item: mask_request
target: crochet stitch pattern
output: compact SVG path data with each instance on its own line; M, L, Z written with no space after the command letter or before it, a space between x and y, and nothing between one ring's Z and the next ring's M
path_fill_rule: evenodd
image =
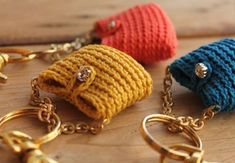
M170 58L175 54L177 43L176 33L174 28L170 20L166 14L160 6L154 3L139 5L122 12L116 15L100 20L96 22L95 31L101 39L102 44L110 46L125 52L129 54L134 58L141 63L149 64L157 61L164 60Z
M170 71L177 82L195 92L200 96L203 102L207 107L213 105L217 105L220 107L220 111L231 111L235 109L235 39L231 39L227 38L201 47L191 52L185 56L173 62L169 67ZM208 68L208 75L204 78L199 78L195 75L194 70L196 63L201 63L205 64Z
M58 61L40 74L39 73L38 81L39 87L44 91L53 93L64 98L76 106L80 110L88 116L96 120L103 118L110 120L115 115L129 106L151 94L152 90L152 80L150 76L143 67L130 56L114 48L103 45L88 45L73 53L62 60ZM85 66L91 69L91 73L87 80L83 82L79 82L76 77L76 75L80 68Z

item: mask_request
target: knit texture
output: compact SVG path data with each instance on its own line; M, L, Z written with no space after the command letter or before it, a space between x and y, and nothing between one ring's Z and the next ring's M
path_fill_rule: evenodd
M175 54L177 42L176 33L174 28L170 20L166 14L160 6L154 3L139 5L129 9L116 15L100 20L96 22L95 30L98 36L101 38L102 44L108 45L112 47L116 48L129 54L139 62L148 64L157 61L167 59L171 57ZM116 22L114 27L110 27L112 21Z
M231 111L235 109L235 39L231 39L227 38L201 47L193 51L187 55L177 60L170 65L170 71L175 79L182 85L197 93L201 98L203 102L207 107L213 105L220 105L220 111ZM208 73L206 77L202 79L196 76L194 71L196 63L204 63L208 68Z
M118 113L129 106L151 94L152 90L152 79L145 69L130 56L116 49L103 45L90 45L80 49L79 51L73 53L62 60L57 62L41 73L38 78L39 87L43 90L61 96L76 106L80 110L88 116L95 119L105 118L109 120ZM76 75L81 66L86 66L91 68L91 76L84 82L78 82Z

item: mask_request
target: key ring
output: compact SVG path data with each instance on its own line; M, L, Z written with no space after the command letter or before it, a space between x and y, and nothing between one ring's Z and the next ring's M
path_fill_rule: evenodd
M6 64L11 63L18 63L25 62L29 61L33 59L37 56L36 54L32 54L32 51L28 49L18 48L0 48L0 71L1 71ZM8 78L6 75L0 72L0 79L0 83L6 83ZM20 57L12 57L8 54L12 54L12 53L20 55Z
M25 109L13 111L7 114L1 118L0 119L0 127L1 127L7 122L10 120L23 116L35 116L37 117L39 113L39 109L35 108L30 108L32 109ZM52 115L53 119L56 121L56 125L51 132L39 138L35 139L35 143L40 145L48 142L52 140L58 136L59 135L60 135L61 122L60 119L57 114L53 112ZM1 140L1 136L0 138Z
M32 51L28 49L20 48L0 48L0 53L4 53L2 54L6 53L6 55L8 55L7 63L13 63L24 62L29 61L35 58L36 58L37 55L32 53ZM21 55L19 56L21 57L14 58L9 56L8 54L14 54L12 53L17 54Z
M50 141L56 138L61 132L61 122L57 114L53 112L51 114L51 122L52 120L56 123L55 124L51 131L47 134L43 136L36 139L34 139L30 136L22 132L13 130L14 131L9 131L1 133L0 134L0 140L6 145L15 153L20 156L21 160L26 163L31 162L43 162L52 163L56 163L58 162L50 158L45 154L41 151L40 147L41 145ZM0 127L1 127L7 122L10 120L23 116L34 116L39 117L41 113L39 109L35 108L30 108L32 109L23 109L14 111L7 114L1 118L0 119Z
M161 162L164 162L165 157L168 157L175 160L179 160L183 161L188 160L202 160L203 153L204 153L202 149L202 142L200 138L195 132L193 129L185 125L185 126L178 123L176 118L167 115L159 114L153 114L144 118L141 125L140 130L141 133L144 139L150 146L161 154ZM147 128L147 124L153 122L161 122L167 125L169 130L173 132L172 128L170 130L169 128L172 124L175 129L179 129L178 131L174 130L177 132L186 134L188 138L192 139L191 140L194 144L194 146L183 144L179 144L168 147L164 146L151 135ZM185 152L180 152L183 151Z

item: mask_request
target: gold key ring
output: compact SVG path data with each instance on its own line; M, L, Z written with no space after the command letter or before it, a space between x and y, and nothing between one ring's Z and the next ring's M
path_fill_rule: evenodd
M32 51L28 49L20 48L0 48L0 71L2 70L4 66L9 63L19 63L28 61L33 60L37 56L36 54L32 54ZM7 75L4 74L0 72L0 83L6 83L8 78ZM16 54L21 56L19 57L12 57L8 54Z
M32 53L32 51L28 49L20 48L0 48L0 53L12 54L16 54L20 55L20 57L16 57L16 58L11 57L8 55L9 56L7 62L8 63L13 63L24 62L29 61L35 58L36 58L37 55Z
M39 111L40 110L36 108L33 108L29 109L24 109L13 111L7 114L1 118L0 119L0 127L1 127L7 122L10 120L23 116L33 116L38 117ZM56 126L47 134L41 137L34 140L34 142L40 146L40 145L48 142L56 138L61 133L60 129L61 127L61 123L60 119L57 114L53 112L52 115L52 117L55 121ZM1 140L1 136L0 138Z
M165 157L168 157L172 159L179 160L187 160L194 159L191 157L196 157L196 159L202 159L203 152L202 147L202 142L198 135L197 135L193 129L187 126L180 125L179 123L174 123L178 121L177 120L176 118L166 115L160 114L153 114L144 118L141 125L140 130L140 131L144 139L150 146L161 154L161 161L164 162ZM150 133L147 128L147 124L152 122L161 122L165 124L169 127L173 124L174 126L179 128L181 133L182 132L184 133L188 136L187 137L191 139L195 146L188 145L184 144L176 145L169 147L164 146L153 137ZM180 150L178 149L185 151L185 152L178 151ZM195 156L194 152L195 153L197 153L197 156Z

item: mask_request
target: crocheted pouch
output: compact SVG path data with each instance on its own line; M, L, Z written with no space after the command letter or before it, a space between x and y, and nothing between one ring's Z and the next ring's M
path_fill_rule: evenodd
M220 111L231 111L235 109L235 39L224 39L201 47L195 50L183 57L179 59L172 63L169 67L172 74L175 79L182 85L199 94L203 102L206 106L217 105L220 107ZM196 74L198 73L202 73L202 76Z
M72 103L80 110L88 116L96 120L104 118L110 120L115 115L127 107L151 94L152 90L152 80L150 76L141 65L128 55L116 49L103 45L91 45L84 47L52 65L46 70L39 74L38 81L39 87L46 92L50 92L62 97Z
M95 27L95 31L98 36L101 40L101 43L118 49L125 52L129 54L138 61L142 63L152 63L156 61L167 59L171 57L175 54L176 46L177 42L175 30L170 20L166 14L160 6L154 3L139 5L122 12L116 15L111 16L101 20L97 21Z

